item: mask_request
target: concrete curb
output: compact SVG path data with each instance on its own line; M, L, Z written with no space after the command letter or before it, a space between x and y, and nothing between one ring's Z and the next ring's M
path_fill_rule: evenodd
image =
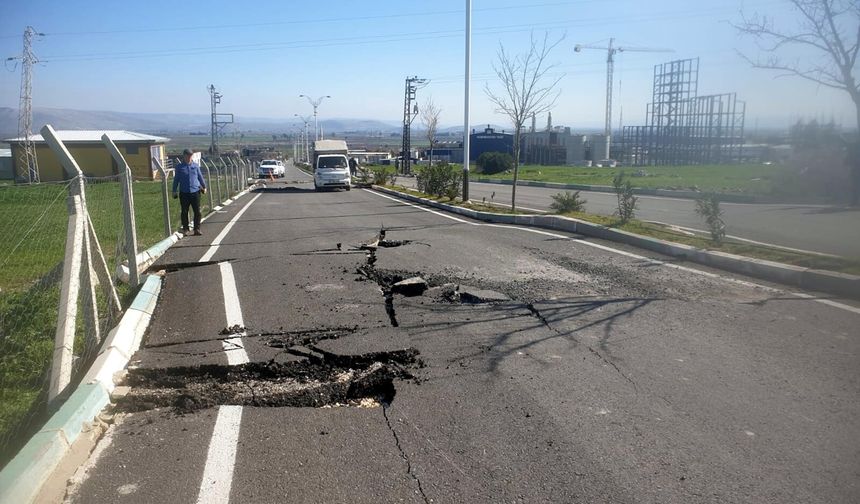
M0 502L21 504L34 502L44 484L60 464L73 444L89 424L110 403L110 396L115 387L114 376L125 368L134 352L138 349L156 307L162 284L161 277L154 275L144 275L142 287L116 327L109 332L97 357L77 388L47 422L0 472ZM139 254L139 264L145 269L162 255L182 237L178 231ZM224 207L250 191L249 187L225 202ZM215 214L216 208L204 220ZM127 265L124 271L127 279L128 271Z
M518 186L553 188L563 190L575 190L614 193L614 188L610 186L574 184L569 184L523 180L518 180ZM634 188L634 193L640 195L655 196L684 199L697 199L708 193L706 192L659 189ZM736 203L764 203L773 202L768 199L758 196L724 193L718 193L721 201ZM496 179L479 177L473 182L507 185L512 185L512 180Z
M708 266L769 281L852 298L860 299L860 276L795 266L764 260L750 258L716 251L710 251L618 230L572 218L554 215L518 215L481 212L438 202L377 186L371 186L377 191L486 222L531 226L565 231L622 243Z

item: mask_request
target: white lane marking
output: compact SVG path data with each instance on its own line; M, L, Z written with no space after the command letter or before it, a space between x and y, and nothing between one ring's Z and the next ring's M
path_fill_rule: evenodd
M201 258L198 262L204 262L210 260L212 256L216 253L222 241L226 236L238 220L245 212L262 194L258 194L245 205L221 231L212 242L208 250Z
M243 328L241 333L237 334L233 337L222 340L222 346L225 352L229 365L236 365L248 363L249 359L241 338L246 335L243 318L232 265L228 262L219 263L222 280L222 289L224 298L227 326L229 328L237 325Z
M803 293L790 293L798 297L806 299L811 299L823 304L831 306L852 312L860 315L860 308L843 304L827 299L817 299L813 296Z
M197 504L210 504L229 503L243 408L240 406L226 405L219 407L218 413L209 446L206 463L197 500Z
M387 199L397 202L397 203L409 206L452 220L465 224L474 225L480 225L480 224L471 222L436 211L427 208L416 204L373 191L369 189L365 189L365 192Z
M680 265L668 263L585 240L576 240L568 236L536 229L511 225L486 223L476 223L445 215L433 210L369 190L365 190L373 194L447 218L471 225L506 228L574 241L578 243L646 262L650 264L659 265L698 275L720 280L751 288L761 289L773 293L786 293L800 298L814 301L826 305L857 314L860 314L860 308L827 299L821 299L805 293L788 291L726 276Z
M794 252L809 254L834 258L841 258L841 256L832 254L809 250L796 248L770 243L753 240L733 235L726 235L726 238L730 238L735 240L757 245ZM679 230L706 235L709 235L709 231L702 230L658 221L644 221L651 223L679 229Z

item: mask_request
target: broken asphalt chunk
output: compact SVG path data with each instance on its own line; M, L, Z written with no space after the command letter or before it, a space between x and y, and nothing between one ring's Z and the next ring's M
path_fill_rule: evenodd
M391 288L392 292L406 296L417 296L423 294L428 288L428 282L421 277L416 276L394 283Z
M473 304L511 301L507 295L496 291L484 289L479 289L474 287L461 285L458 289L460 302Z

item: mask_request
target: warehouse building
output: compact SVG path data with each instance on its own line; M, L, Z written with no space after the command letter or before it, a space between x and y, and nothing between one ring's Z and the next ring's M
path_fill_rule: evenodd
M165 144L170 140L167 138L120 130L59 130L57 135L75 159L85 176L100 177L119 174L118 167L100 138L106 133L117 146L128 164L134 177L140 179L157 179L157 160L166 165ZM39 171L39 180L43 182L60 181L67 178L61 163L40 134L30 137L34 144ZM3 140L11 145L13 170L19 180L27 179L27 166L20 166L23 148L23 137Z

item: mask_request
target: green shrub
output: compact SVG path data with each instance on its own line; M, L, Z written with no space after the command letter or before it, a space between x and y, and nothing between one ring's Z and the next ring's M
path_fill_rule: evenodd
M704 219L710 233L713 242L718 244L722 243L726 233L726 227L722 217L723 213L720 207L720 202L717 194L711 193L696 200L696 213Z
M626 178L624 171L620 171L613 179L613 185L617 198L617 214L622 224L628 222L634 218L638 199L634 194L632 185L629 179Z
M376 185L392 185L394 182L397 175L395 168L391 166L374 166L371 172L372 183Z
M450 165L446 162L426 166L416 175L416 179L418 190L427 194L440 197L447 197L452 200L460 194L462 185L462 177L461 170L454 166Z
M485 152L480 155L476 161L479 171L484 174L495 174L504 172L513 169L513 159L510 154L497 152Z
M553 202L550 206L550 208L558 213L579 212L584 211L585 205L588 202L580 196L580 191L573 192L567 191L563 193L558 193L552 196Z

